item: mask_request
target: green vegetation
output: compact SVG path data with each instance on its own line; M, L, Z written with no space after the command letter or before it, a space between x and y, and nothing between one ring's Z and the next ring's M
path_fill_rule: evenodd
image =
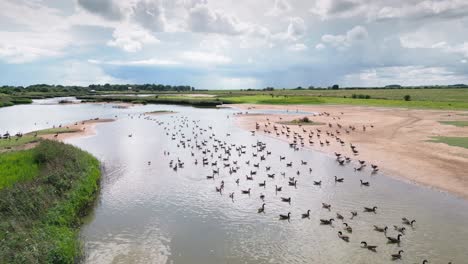
M61 128L54 128L41 130L23 135L22 137L13 136L7 139L0 139L0 153L6 150L15 149L23 146L27 144L39 142L41 139L34 135L37 133L38 136L55 134L70 133L77 132L77 129L72 129L63 127Z
M145 114L162 114L175 113L174 111L164 110L159 110L155 111L148 112Z
M439 123L443 124L456 126L459 127L464 127L468 126L468 121L439 121Z
M207 98L203 97L179 96L160 96L148 97L126 96L82 96L78 98L88 102L125 102L130 103L149 104L147 103L156 104L166 104L189 105L199 107L213 107L221 104L222 102L216 98L208 97Z
M5 94L0 93L0 108L3 107L12 106L18 104L28 104L32 103L32 100L29 98L20 97L16 96L12 96Z
M443 143L451 146L455 146L464 148L468 148L468 137L434 137L429 141L432 142L439 143Z
M22 176L10 176L9 181L0 192L0 263L76 263L80 254L80 246L78 238L78 228L82 217L91 206L98 190L98 184L100 177L100 169L99 162L89 154L70 145L48 140L41 142L36 148L22 152L0 154L2 168L8 168L8 175L17 174ZM32 165L31 169L23 168ZM3 179L3 169L1 173Z
M35 156L33 150L26 150L1 154L0 155L0 190L6 187L9 187L13 185L13 183L21 181L30 179L37 175L39 170L38 165L35 161Z

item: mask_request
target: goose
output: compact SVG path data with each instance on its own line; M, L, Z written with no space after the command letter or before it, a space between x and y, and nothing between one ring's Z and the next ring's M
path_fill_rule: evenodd
M222 188L220 187L214 187L216 188L216 192L222 193L220 192L222 192Z
M320 219L321 224L324 225L331 225L334 220L333 218L332 218L328 220L326 219Z
M205 177L208 179L214 179L214 175L210 175Z
M413 224L417 221L415 220L411 220L411 221L408 219L404 217L403 219L402 217L402 222L403 224L413 226Z
M366 187L370 186L369 182L365 182L361 179L360 181L362 186L368 186Z
M289 211L287 215L280 214L279 216L280 220L289 220L290 218L290 214L291 214Z
M242 193L245 194L250 194L251 188L247 189L249 190L242 190Z
M313 184L316 185L320 186L322 182L323 181L314 181Z
M340 213L336 213L337 219L344 220L344 218Z
M342 178L337 178L337 176L334 176L335 180L335 182L342 182L345 180Z
M401 242L400 237L401 239L402 234L398 234L397 238L386 236L387 240L388 238L388 243L399 243Z
M403 250L398 250L400 251L396 254L392 254L391 256L393 261L394 260L401 259L402 255L400 254L404 252Z
M282 187L280 186L279 188L276 184L275 187L276 192L282 191Z
M236 181L235 181L237 185L239 185L240 179L238 179L240 178L236 179Z
M232 199L234 199L234 192L233 192L229 194L229 197Z
M302 214L302 218L309 218L310 216L310 211L312 210L307 210L307 212Z
M352 219L358 215L357 211L352 211L350 212L352 216L351 219Z
M338 237L342 239L343 241L348 242L349 242L349 237L345 235L343 235L341 231L338 231Z
M426 260L423 260L422 264L424 264L428 263L428 260L424 259Z
M386 225L384 228L374 225L374 230L378 232L382 232L386 233L388 228Z
M250 176L250 178L247 174L246 176L246 180L248 180L252 181L253 180L253 176Z
M290 203L291 201L291 197L285 198L286 197L281 197L281 201Z
M268 174L266 175L270 178L274 178L275 176L275 174Z
M261 207L258 209L258 213L264 213L265 205L265 203L263 203Z
M329 210L331 209L331 205L330 204L322 203L322 207Z
M288 182L289 186L297 186L297 180L293 181L290 181Z
M401 227L394 225L394 229L400 233L404 234L404 233L406 229L405 227Z
M371 208L369 207L364 207L364 211L367 212L372 212L376 213L376 209L379 207L375 206Z
M347 223L343 223L344 226L345 224L344 231L345 229L348 233L352 233L352 227L350 227Z
M259 183L260 188L261 187L265 187L266 185L266 181L262 182L264 183Z
M376 252L376 250L377 246L372 245L368 245L367 242L363 241L362 240L361 244L363 248L366 248L371 251Z
M265 195L261 193L260 196L259 196L261 200L264 200L265 196Z

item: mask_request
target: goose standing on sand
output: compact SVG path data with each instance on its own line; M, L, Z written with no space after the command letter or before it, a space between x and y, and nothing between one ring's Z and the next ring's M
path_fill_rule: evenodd
M368 186L370 186L369 182L365 182L361 179L360 181L362 186L370 187Z
M261 187L265 187L266 186L266 182L265 179L263 183L259 183L260 188Z
M278 187L276 184L275 187L276 192L282 191L282 187Z
M366 248L371 251L376 252L376 250L377 246L372 245L368 245L366 241L363 241L361 242L362 248Z
M314 181L313 184L316 185L321 186L322 181Z
M349 237L345 235L343 235L341 231L338 231L338 237L342 239L343 241L348 242L349 242Z
M281 201L284 202L291 203L291 197L285 198L286 197L281 197Z
M402 255L400 254L404 252L403 250L398 250L400 251L396 254L392 254L391 256L393 261L394 260L401 259Z

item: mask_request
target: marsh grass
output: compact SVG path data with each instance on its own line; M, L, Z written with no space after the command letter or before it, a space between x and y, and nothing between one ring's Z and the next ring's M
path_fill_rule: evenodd
M35 161L35 152L32 150L26 150L1 154L0 155L0 190L6 187L10 187L17 182L31 179L38 174L39 170L38 164Z
M93 202L99 187L100 171L99 162L89 154L70 145L48 140L44 140L35 148L16 155L30 155L25 161L12 166L20 167L16 170L21 171L22 164L27 165L34 163L38 168L35 174L25 173L30 180L26 179L11 183L6 187L0 190L0 263L76 263L80 254L80 244L78 238L78 229L82 218L87 212ZM6 153L0 155L15 155Z
M451 125L459 127L467 127L468 125L468 121L439 121L439 123L447 125Z
M468 148L468 137L444 137L438 136L440 137L431 137L433 138L429 141L432 142L439 143L443 143L448 145L453 146L465 148Z

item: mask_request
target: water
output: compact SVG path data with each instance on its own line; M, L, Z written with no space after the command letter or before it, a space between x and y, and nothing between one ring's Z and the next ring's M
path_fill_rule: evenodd
M7 120L6 116L21 112L29 112L29 117L8 126L10 130L27 131L33 122L45 123L70 122L97 117L118 117L116 122L98 124L96 136L72 139L68 141L90 152L103 162L102 189L94 210L81 232L85 253L84 263L391 263L390 255L404 249L402 263L420 263L426 258L432 263L467 263L468 233L468 202L448 194L379 175L371 176L369 172L354 172L351 165L342 167L329 157L310 150L293 151L286 143L264 136L253 136L235 126L232 121L233 109L198 109L189 107L148 105L125 109L116 109L106 105L83 104L62 106L40 105L18 106L0 109L0 120ZM189 149L176 144L181 140L180 133L184 133L187 139L193 136L193 120L199 120L198 126L208 129L198 140L209 139L208 147L212 147L208 134L215 133L216 137L228 143L247 145L246 154L240 157L234 154L231 160L237 160L241 169L234 175L229 175L226 169L220 168L220 176L208 181L206 176L211 174L211 166L201 166L202 152L194 150L194 158ZM401 224L401 216L416 220L415 228L407 230L400 246L387 244L383 234L373 231L373 225L389 226L389 236L397 236L392 226ZM341 220L336 221L332 227L319 225L319 219L333 217L340 211L353 230L348 244L337 237L337 232L342 229ZM261 163L259 157L252 157L253 147L258 139L265 143L272 154ZM162 109L178 112L147 118L139 117L140 113ZM185 168L175 171L169 167L169 162L178 158L185 163ZM182 117L187 117L189 126L182 129L173 142L170 135L177 132ZM359 247L362 240L378 246L377 254ZM257 209L261 206L260 193L265 195L265 214L258 214ZM287 185L287 177L298 177L297 189ZM363 206L378 206L377 214L363 212ZM293 168L287 168L284 161L279 161L280 154L293 162ZM221 195L214 190L223 179L225 183L225 190ZM278 214L292 214L291 221L278 221ZM259 171L252 181L246 181L245 176L252 170ZM269 173L276 173L276 179L267 178L265 166L271 166ZM320 207L322 202L331 203L331 212ZM253 163L260 162L260 169L244 164L249 160ZM333 176L345 178L343 184L335 184ZM370 181L371 187L360 186L359 179ZM280 197L292 197L291 205L280 201ZM300 215L311 209L310 219L301 219ZM239 190L252 188L251 195L242 195ZM322 180L322 187L314 186L311 180ZM274 184L283 186L283 191L276 194ZM350 221L350 211L358 211L358 216ZM235 192L234 202L227 196L231 192ZM266 188L257 186L266 179ZM300 166L300 160L306 160L309 164ZM240 187L235 184L235 178L240 178ZM286 180L279 173L286 172ZM164 155L164 151L170 151L170 156ZM217 160L217 152L211 161ZM218 159L218 166L224 162ZM301 176L295 176L298 169ZM196 157L198 165L193 164Z

